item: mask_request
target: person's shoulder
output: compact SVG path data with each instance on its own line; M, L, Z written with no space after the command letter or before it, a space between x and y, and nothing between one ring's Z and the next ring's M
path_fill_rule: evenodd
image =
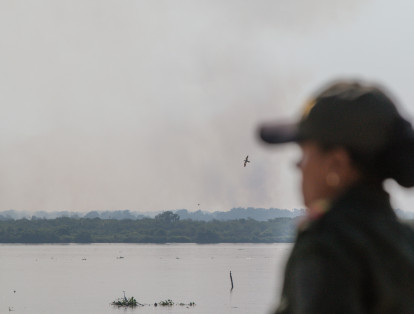
M301 265L304 263L312 263L312 261L318 261L327 265L333 264L347 272L357 261L357 257L348 250L353 246L343 240L343 239L333 227L328 224L326 224L324 219L315 222L306 230L300 233L297 238L290 258L290 265Z
M324 217L320 217L318 220L309 222L307 226L302 230L298 234L295 244L295 249L303 254L308 254L308 252L315 254L319 254L323 251L330 252L334 251L337 246L337 237L336 235L337 231L329 224L329 220Z
M364 238L364 230L361 230L361 225L357 224L348 217L340 212L330 211L325 214L314 221L310 222L306 228L298 233L296 244L297 250L306 254L309 252L313 252L319 254L338 254L342 255L343 250L354 245L358 240Z

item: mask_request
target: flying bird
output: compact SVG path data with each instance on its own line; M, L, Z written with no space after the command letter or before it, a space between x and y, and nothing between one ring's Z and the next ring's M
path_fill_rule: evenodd
M248 155L247 155L244 161L244 167L246 167L246 164L251 162L248 160Z

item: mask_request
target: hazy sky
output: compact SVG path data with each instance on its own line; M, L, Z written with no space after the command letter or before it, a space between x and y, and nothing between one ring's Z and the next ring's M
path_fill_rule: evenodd
M293 0L220 1L48 0L27 1L5 0L0 2L0 151L0 210L70 210L74 211L113 210L153 211L176 209L197 209L226 211L234 207L303 208L299 190L299 175L294 166L300 154L294 144L279 148L266 148L258 142L255 133L258 124L269 119L296 118L307 96L329 80L340 77L360 78L385 84L401 103L406 113L414 116L414 43L413 2L407 0L381 1ZM395 206L414 211L414 190L404 190L390 183ZM242 162L248 153L252 162L244 169Z

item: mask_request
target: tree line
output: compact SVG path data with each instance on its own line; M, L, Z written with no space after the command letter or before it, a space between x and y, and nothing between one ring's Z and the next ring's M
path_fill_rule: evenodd
M152 218L137 220L128 219L124 220L93 218L95 219L65 217L53 219L24 219L0 221L0 243L264 243L293 242L295 234L295 220L291 218L277 218L264 221L258 221L251 219L241 219L226 221L213 220L207 221L180 220L180 216L168 210Z

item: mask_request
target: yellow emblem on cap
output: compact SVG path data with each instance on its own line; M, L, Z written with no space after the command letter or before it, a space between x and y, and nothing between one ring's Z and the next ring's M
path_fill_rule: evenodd
M313 99L306 103L306 105L304 107L302 114L302 119L308 118L307 117L312 109L316 103L316 101L317 100Z

